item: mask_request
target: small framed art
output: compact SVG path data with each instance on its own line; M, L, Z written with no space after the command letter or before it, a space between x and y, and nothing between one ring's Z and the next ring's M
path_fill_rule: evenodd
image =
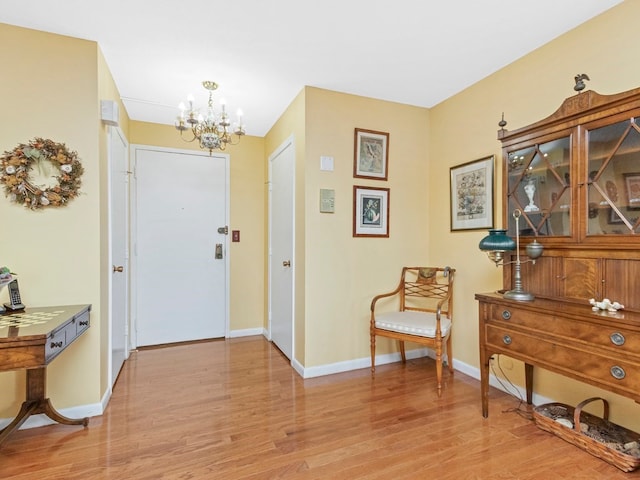
M354 207L353 216L353 237L389 237L389 210L390 192L389 188L377 188L361 186L353 186L353 203Z
M387 180L388 170L388 159L389 137L388 133L356 128L354 135L354 177L359 178L365 178L383 180Z
M626 173L624 174L627 197L627 206L635 209L640 207L640 173Z
M494 222L494 164L495 160L494 156L489 156L450 168L451 218L451 230L469 230L493 228Z
M609 224L620 224L624 223L622 219L618 214L613 208L609 208L609 212L608 221Z

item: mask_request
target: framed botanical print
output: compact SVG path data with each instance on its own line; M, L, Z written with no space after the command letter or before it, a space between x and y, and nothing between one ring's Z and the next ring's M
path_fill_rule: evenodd
M489 156L450 168L451 218L451 231L493 228L494 222L494 156Z
M362 186L353 186L353 193L354 196L353 201L354 208L353 215L353 237L389 237L389 204L390 192L389 188L377 188Z
M354 178L365 178L381 180L387 180L388 170L389 133L356 128L354 135Z

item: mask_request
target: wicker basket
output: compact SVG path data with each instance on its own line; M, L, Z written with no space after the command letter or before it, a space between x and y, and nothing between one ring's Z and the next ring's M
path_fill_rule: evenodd
M533 416L538 427L551 433L626 472L632 471L640 467L640 435L608 421L609 409L608 401L599 397L592 397L578 404L575 408L561 403L554 403L544 404L534 408ZM603 419L582 411L586 404L600 399L604 406Z

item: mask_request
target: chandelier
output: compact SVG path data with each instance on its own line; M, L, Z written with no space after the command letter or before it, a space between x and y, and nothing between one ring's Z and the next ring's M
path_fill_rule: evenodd
M221 113L217 114L213 107L213 91L219 87L214 81L203 81L202 85L209 93L207 110L205 116L194 108L194 95L187 96L188 110L182 101L179 106L180 112L175 123L175 127L185 141L192 142L197 139L201 149L208 149L211 155L214 149L224 150L228 144L237 144L245 133L244 125L242 123L242 110L237 111L238 118L232 132L229 116L226 112L225 103L221 101ZM192 138L185 138L183 134L186 130L191 130Z

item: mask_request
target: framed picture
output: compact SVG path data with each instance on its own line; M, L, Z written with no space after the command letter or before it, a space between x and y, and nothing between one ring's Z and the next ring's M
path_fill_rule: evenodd
M487 229L494 227L494 170L495 156L489 156L450 168L451 218L451 231L462 230Z
M365 178L383 180L387 180L388 162L389 135L388 133L356 128L354 136L354 177L359 178Z
M626 173L624 174L627 197L627 206L631 208L640 208L640 173Z
M622 219L613 208L609 208L609 214L608 223L611 224L620 224L624 223Z
M353 186L353 203L354 207L353 218L353 237L389 237L389 210L390 192L389 188L376 188L361 186Z

